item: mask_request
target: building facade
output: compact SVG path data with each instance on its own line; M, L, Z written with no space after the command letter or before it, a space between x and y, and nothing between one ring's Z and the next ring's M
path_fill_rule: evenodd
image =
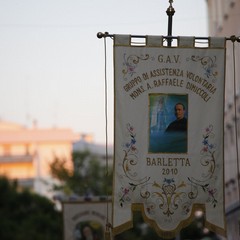
M73 145L73 152L81 152L88 151L95 156L102 166L106 166L107 165L105 164L109 164L111 168L113 165L113 146L109 144L106 150L106 144L102 144L96 143L93 141L93 136L89 134L82 134L80 137L79 141L76 141Z
M78 140L79 136L70 129L55 128L47 129L43 129L35 127L31 128L26 128L14 123L0 121L0 175L3 175L7 177L11 180L17 180L19 187L27 188L35 192L50 198L53 196L50 191L51 185L55 180L51 177L49 165L56 157L66 159L68 168L72 168L72 163L71 159L73 142Z
M226 209L227 231L227 240L233 240L240 239L240 219L239 178L240 178L239 174L240 170L237 163L239 147L240 135L240 67L240 42L234 42L230 41L227 41L226 60L226 75L225 98L225 127L224 131L225 141L225 145L224 149L225 155L225 203ZM212 36L223 37L240 36L240 0L206 0L208 8L209 35Z

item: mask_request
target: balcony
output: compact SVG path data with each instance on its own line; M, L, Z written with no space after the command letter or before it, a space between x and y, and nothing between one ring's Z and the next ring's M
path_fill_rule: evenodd
M4 155L0 156L0 162L1 164L6 163L28 163L33 162L34 156L28 154L26 155Z

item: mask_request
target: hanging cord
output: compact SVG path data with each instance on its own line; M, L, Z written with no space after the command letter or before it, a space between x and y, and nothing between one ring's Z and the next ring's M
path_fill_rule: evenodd
M237 164L237 182L238 186L239 200L239 204L240 202L240 185L239 181L240 176L239 167L239 159L238 142L238 125L237 108L237 103L236 99L237 99L236 80L236 68L235 51L235 41L232 41L233 45L232 44L233 48L232 50L233 52L233 68L234 92L234 97L235 115L235 134L236 146Z
M108 186L107 182L109 174L108 169L109 169L108 158L108 97L107 93L108 95L107 74L107 49L106 38L104 38L104 62L105 66L104 67L105 71L104 76L105 74L105 145L106 163L106 171L105 175L106 193L107 208L106 225L105 240L110 240L110 234L109 229L111 226L111 224L109 222L109 197Z

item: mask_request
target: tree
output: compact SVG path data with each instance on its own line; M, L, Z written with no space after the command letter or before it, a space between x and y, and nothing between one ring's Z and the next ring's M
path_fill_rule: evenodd
M57 240L62 239L62 220L61 213L56 210L53 203L46 198L36 194L32 193L27 190L20 192L18 190L17 182L11 182L5 177L0 177L0 239L7 240Z
M112 177L112 173L107 174L106 167L101 165L96 155L93 154L88 151L81 152L74 152L72 155L73 166L74 166L72 170L67 168L67 163L66 159L55 158L55 159L50 165L51 176L61 181L53 186L53 190L59 190L63 191L66 195L74 194L87 197L91 195L99 196L111 194Z

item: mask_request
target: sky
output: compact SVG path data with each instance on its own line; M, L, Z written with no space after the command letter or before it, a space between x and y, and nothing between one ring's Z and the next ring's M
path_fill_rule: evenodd
M0 120L8 121L31 127L33 122L37 121L38 127L45 128L57 127L62 128L71 128L74 132L84 134L92 134L95 143L106 143L106 129L107 131L107 139L110 145L113 141L113 60L112 54L113 42L111 38L106 38L107 80L107 85L105 85L105 70L104 39L98 39L96 35L100 32L108 32L112 34L151 35L167 35L168 19L166 12L169 5L169 0L124 0L118 1L112 0L0 0ZM173 36L208 36L207 9L206 0L176 0L172 2L175 10L172 30ZM105 94L105 87L107 87L107 94Z

